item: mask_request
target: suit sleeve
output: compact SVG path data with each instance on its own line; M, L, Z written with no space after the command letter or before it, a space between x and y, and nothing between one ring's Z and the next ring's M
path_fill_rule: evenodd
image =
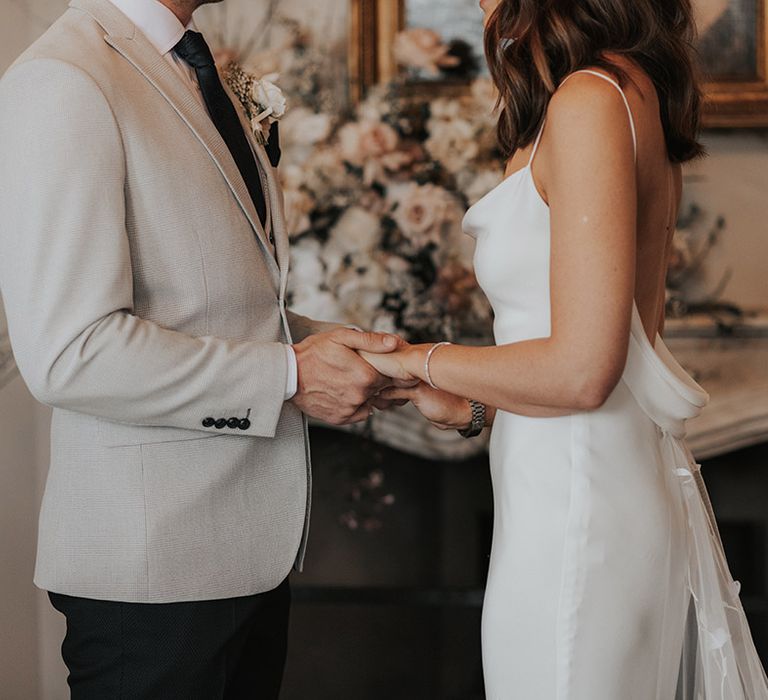
M238 342L218 337L194 337L162 327L134 315L131 260L125 222L125 159L120 131L106 98L93 79L77 67L54 59L36 59L14 66L0 83L0 287L5 301L10 335L19 369L34 397L46 404L123 423L266 437L274 437L283 407L288 368L285 348L281 343ZM202 424L205 418L247 417L251 426L220 429Z
M287 316L292 336L294 342L298 343L304 340L308 337L319 333L326 332L345 327L343 324L337 323L317 321L293 312L289 310Z

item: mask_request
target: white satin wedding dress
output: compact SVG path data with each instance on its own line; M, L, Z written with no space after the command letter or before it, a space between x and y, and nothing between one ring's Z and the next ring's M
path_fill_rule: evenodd
M628 360L622 379L602 408L559 418L530 418L499 411L490 443L495 508L494 536L482 626L483 658L487 700L767 700L768 688L738 596L738 587L730 576L699 469L683 441L686 420L699 414L709 397L676 362L659 337L652 346L634 304ZM464 230L477 239L475 260L477 277L495 310L495 342L505 344L550 335L549 282L550 212L535 188L530 169L542 134L538 137L528 166L505 180L467 212ZM623 94L636 140L632 111L619 85L602 73L587 71L609 81Z

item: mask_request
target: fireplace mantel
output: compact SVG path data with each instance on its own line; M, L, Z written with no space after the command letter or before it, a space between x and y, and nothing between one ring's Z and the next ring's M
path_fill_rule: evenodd
M745 447L768 442L768 332L766 336L709 338L705 337L670 337L667 344L680 362L710 394L712 400L700 417L689 422L688 429L688 443L697 459L708 459Z

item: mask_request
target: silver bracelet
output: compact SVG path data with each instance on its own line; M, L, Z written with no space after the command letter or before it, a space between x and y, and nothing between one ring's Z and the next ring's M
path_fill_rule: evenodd
M430 363L433 353L439 348L453 344L447 341L442 341L434 344L430 349L427 354L425 362L425 375L428 385L435 390L439 390L439 388L433 383L430 372Z

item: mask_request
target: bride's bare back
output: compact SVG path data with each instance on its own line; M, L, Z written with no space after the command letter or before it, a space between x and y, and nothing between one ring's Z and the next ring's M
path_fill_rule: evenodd
M662 330L664 321L665 283L671 243L682 189L681 167L669 160L656 90L647 75L631 62L619 57L611 57L612 61L623 69L629 80L623 88L634 117L637 136L637 236L635 244L636 268L634 295L647 335L651 340ZM534 180L540 193L547 202L547 179L552 167L552 144L545 129L533 169ZM507 165L507 176L523 167L530 157L533 145L515 154ZM589 74L573 80L590 81Z

